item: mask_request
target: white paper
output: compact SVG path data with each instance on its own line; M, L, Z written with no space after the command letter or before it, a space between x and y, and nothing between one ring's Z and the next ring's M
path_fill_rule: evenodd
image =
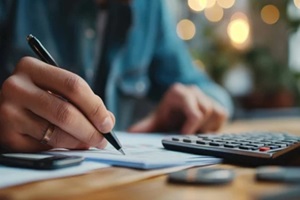
M92 162L86 161L83 162L83 163L77 166L64 168L60 169L50 170L40 170L28 169L20 168L8 167L1 165L0 166L0 188L4 188L7 187L26 183L43 180L47 179L51 179L76 175L83 174L92 170L108 167L109 167L109 165L101 163Z
M106 149L102 150L92 148L88 150L84 151L70 151L64 150L58 151L54 151L54 153L60 153L68 155L77 155L82 156L86 158L86 160L98 162L118 166L128 167L142 169L153 169L169 167L180 166L199 166L220 163L221 159L209 156L204 156L191 154L172 151L166 150L162 145L161 141L166 136L159 134L130 134L122 132L115 132L120 141L126 154L125 156L109 145Z
M60 150L50 151L54 153L73 155L77 155L85 157L85 161L81 165L77 166L53 170L40 170L17 168L2 166L0 164L0 188L2 188L36 181L83 174L92 170L108 167L111 165L136 168L141 169L154 169L179 166L199 166L220 163L220 159L208 156L203 156L172 151L165 150L160 142L166 136L157 134L130 134L122 132L116 132L126 154L126 157L109 145L106 149L102 150L96 149L92 149L85 151L78 151Z

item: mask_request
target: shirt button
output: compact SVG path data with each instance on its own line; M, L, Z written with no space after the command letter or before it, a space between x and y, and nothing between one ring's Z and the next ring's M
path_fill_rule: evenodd
M93 28L89 28L85 30L85 37L89 39L93 39L95 36L95 30L91 29Z
M145 91L146 86L144 82L143 81L139 81L135 84L135 88L137 92L141 93Z

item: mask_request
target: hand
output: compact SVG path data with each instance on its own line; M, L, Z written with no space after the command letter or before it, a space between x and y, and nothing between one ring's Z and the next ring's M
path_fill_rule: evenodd
M207 96L196 86L187 86L177 83L172 86L166 93L156 110L147 117L129 128L129 132L161 132L178 131L184 134L193 134L199 132L217 131L227 119L228 115L225 109L211 98Z
M76 75L63 69L52 66L33 58L25 57L19 61L13 74L3 83L0 95L0 146L10 151L28 152L46 150L55 147L59 147L73 149L85 149L91 147L105 148L106 143L99 131L104 133L108 132L113 128L115 121L113 114L107 110L100 98L94 94L88 85L83 79ZM40 143L46 131L51 124L55 125L50 141L45 145Z

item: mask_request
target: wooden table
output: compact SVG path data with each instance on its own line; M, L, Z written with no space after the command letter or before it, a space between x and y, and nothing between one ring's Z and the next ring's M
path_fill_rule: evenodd
M119 199L130 200L141 199L152 200L156 199L171 200L210 199L235 200L247 200L254 199L261 194L270 192L283 190L290 186L286 184L259 182L255 180L254 173L254 168L241 167L230 165L221 164L208 167L213 167L220 166L228 168L234 168L236 172L236 177L234 181L228 185L218 186L198 186L171 184L167 182L167 175L160 175L155 171L142 171L130 169L112 167L110 168L100 169L84 175L44 181L22 185L0 190L0 200L6 200L29 199L31 200L40 199L44 200L49 199L73 199L71 200L83 199L87 200L94 199ZM222 131L229 132L236 132L252 130L266 130L287 131L300 135L300 118L288 118L278 119L265 119L255 120L235 121L224 126ZM190 170L197 170L195 168Z

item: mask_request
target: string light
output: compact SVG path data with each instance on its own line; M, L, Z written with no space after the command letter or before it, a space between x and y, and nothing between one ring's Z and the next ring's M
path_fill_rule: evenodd
M234 45L243 45L248 40L250 32L250 26L246 15L242 13L237 13L233 15L229 24L227 28L227 32L230 39Z
M187 19L184 19L180 21L177 25L177 34L181 39L185 40L189 40L193 38L196 32L196 28L193 22Z
M217 0L207 0L206 8L211 8L212 7L216 4Z
M205 9L208 1L210 0L188 0L188 5L190 8L191 9L195 11L199 12Z
M216 22L220 21L223 17L224 13L223 8L221 7L217 4L214 5L214 6L210 8L206 8L204 12L205 16L208 20L212 22Z
M294 0L294 3L297 8L300 9L300 0Z
M263 21L267 24L274 24L278 21L280 17L280 13L277 7L273 5L269 4L269 5L264 6L261 11L261 17Z
M217 0L218 5L225 9L229 9L230 8L234 5L235 1L236 0Z

